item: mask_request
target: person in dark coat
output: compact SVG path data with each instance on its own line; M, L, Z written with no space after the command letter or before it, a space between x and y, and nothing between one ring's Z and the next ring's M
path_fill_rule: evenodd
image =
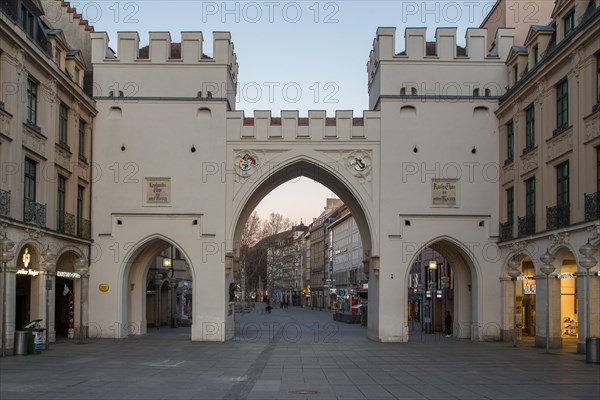
M452 318L449 312L447 310L444 318L445 328L445 333L446 337L451 337L452 333Z

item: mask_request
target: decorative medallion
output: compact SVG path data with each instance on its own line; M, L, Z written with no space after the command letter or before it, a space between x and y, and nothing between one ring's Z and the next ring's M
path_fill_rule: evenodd
M257 156L254 152L248 151L243 151L238 154L236 158L237 162L238 172L241 176L248 176L252 174L256 169L258 162Z
M368 153L361 151L355 151L349 154L347 159L352 173L356 176L360 177L365 176L369 174L371 169L371 159Z

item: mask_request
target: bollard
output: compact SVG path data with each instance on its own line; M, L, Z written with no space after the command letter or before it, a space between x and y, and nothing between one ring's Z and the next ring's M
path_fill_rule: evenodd
M600 338L596 337L586 337L586 363L600 363Z

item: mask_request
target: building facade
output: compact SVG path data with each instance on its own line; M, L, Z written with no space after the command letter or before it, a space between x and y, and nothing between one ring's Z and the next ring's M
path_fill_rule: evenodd
M96 113L95 102L86 90L86 74L92 67L75 43L89 42L92 29L65 1L17 1L0 2L0 159L2 171L0 186L0 221L4 235L14 243L12 250L14 258L4 265L2 289L7 304L3 312L3 334L7 345L11 348L14 332L30 321L39 319L51 342L58 336L71 337L87 322L87 282L85 278L91 252L91 203L92 127ZM48 21L44 13L48 7L54 7L53 21ZM59 29L51 23L61 19L64 29Z
M565 342L576 342L581 351L588 335L598 335L600 324L599 294L600 280L597 275L590 279L591 300L586 301L585 276L580 250L589 240L595 249L594 257L598 260L599 223L600 157L600 20L600 1L561 0L556 2L549 24L531 26L523 42L512 48L507 59L508 91L500 99L497 113L501 140L499 150L502 165L500 199L500 246L507 263L514 256L521 274L517 281L517 298L513 299L512 284L505 268L502 280L504 285L505 335L512 338L513 301L517 303L517 324L521 335L534 337L537 345L543 346L548 336L551 347L559 347ZM547 283L541 257L546 251L553 256L553 270ZM546 311L550 311L549 332L546 332ZM591 332L586 332L586 316L590 318ZM545 302L548 288L551 304Z

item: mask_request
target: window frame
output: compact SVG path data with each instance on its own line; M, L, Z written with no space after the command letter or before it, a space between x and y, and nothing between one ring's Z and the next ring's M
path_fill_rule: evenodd
M27 116L27 123L34 126L37 126L37 106L38 98L39 82L34 79L30 76L28 76L27 81L27 102L26 106Z
M564 28L563 32L565 37L571 33L575 28L575 8L573 8L567 13L563 19Z
M556 166L556 206L565 206L569 204L570 200L570 188L569 165L569 160Z
M512 161L514 160L514 122L515 121L511 120L506 124L507 130L507 145L506 149L507 153L507 161L511 162Z
M506 222L510 224L514 224L514 187L509 187L511 188L506 189L506 204L507 218Z
M596 103L600 105L600 54L599 52L596 56L596 87Z
M556 124L556 128L559 129L567 127L569 124L569 107L568 84L568 80L569 79L565 78L559 82L556 87L556 113L557 117Z
M528 149L535 147L535 108L532 103L525 111L525 126L526 130L525 135L525 147Z
M30 201L35 202L37 195L37 167L38 163L34 160L28 157L25 157L24 164L24 181L23 198Z
M84 160L86 160L85 149L85 132L86 122L82 119L80 117L78 125L78 155L79 159Z
M59 108L59 123L58 140L58 144L63 146L67 146L68 136L68 107L61 101Z
M536 213L536 180L534 176L524 181L525 187L525 214L526 218L530 218L535 217Z

